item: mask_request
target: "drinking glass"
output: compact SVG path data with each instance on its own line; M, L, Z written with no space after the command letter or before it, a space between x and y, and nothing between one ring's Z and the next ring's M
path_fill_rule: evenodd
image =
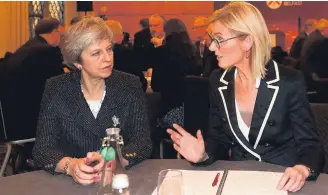
M157 193L157 195L182 195L184 194L183 189L183 176L181 171L169 169L167 169L161 171L158 176Z

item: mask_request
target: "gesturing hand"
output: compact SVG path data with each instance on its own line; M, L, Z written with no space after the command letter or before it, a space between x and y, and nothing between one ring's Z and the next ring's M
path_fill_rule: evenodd
M205 151L205 146L202 134L200 130L197 131L197 138L196 138L183 129L183 128L176 124L172 125L178 132L175 131L171 129L166 130L171 136L172 141L173 139L175 150L181 154L184 158L191 162L196 163L200 161L204 157Z

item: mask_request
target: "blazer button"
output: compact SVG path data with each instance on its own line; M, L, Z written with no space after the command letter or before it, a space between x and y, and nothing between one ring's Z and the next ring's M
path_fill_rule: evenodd
M268 147L271 145L269 143L264 143L266 144L263 146Z
M235 145L235 142L231 142L232 145Z
M275 125L275 121L274 120L270 120L269 122L268 120L268 125L270 126L274 126Z
M224 118L222 118L222 122L225 123L228 121Z

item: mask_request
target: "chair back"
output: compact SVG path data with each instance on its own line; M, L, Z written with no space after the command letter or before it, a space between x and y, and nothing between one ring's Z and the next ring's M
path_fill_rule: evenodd
M209 82L208 78L195 76L185 76L185 85L184 110L184 128L189 131L192 135L196 135L197 130L199 129L202 131L203 135L207 133L208 128L209 106Z
M324 150L326 162L325 163L324 172L327 173L328 173L328 104L311 104L312 111L314 115L315 118L316 128L318 132L319 138Z

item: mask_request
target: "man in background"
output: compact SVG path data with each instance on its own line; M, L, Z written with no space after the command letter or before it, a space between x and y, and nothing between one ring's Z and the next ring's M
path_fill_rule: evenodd
M314 19L309 19L305 22L303 31L296 37L291 47L290 51L289 56L294 58L295 59L299 59L301 55L301 51L305 40L307 36L311 34L314 30L315 32L318 22L318 21Z
M4 117L8 137L14 137L18 140L21 139L34 138L36 133L37 120L39 113L41 101L46 81L50 78L64 73L63 70L62 57L57 47L58 47L60 40L60 24L58 20L52 18L39 20L39 21L35 28L35 32L36 36L28 41L15 52L9 59L5 61L3 74L1 76L5 85L1 86L5 92L1 98ZM26 158L30 158L33 144L26 144L24 155Z
M207 18L202 16L198 16L200 17L196 17L193 23L193 32L196 34L197 40L195 43L196 49L196 58L202 66L202 70L201 70L203 78L204 77L209 77L212 71L218 68L218 62L214 52L210 51L209 48L210 41L206 32L210 32L211 27L207 25Z
M328 30L328 20L324 19L320 19L317 25L316 24L316 29L312 33L307 36L305 40L301 51L300 62L300 67L305 77L305 80L307 84L307 91L312 92L310 91L315 91L315 84L313 79L312 76L314 66L312 62L313 61L312 57L315 52L315 45L324 40Z
M142 85L143 90L146 91L147 86L147 82L142 72L135 64L133 56L133 51L132 47L126 47L126 46L122 41L124 37L123 32L123 28L121 24L117 21L113 20L107 20L106 22L108 26L109 26L113 33L114 39L113 39L115 43L113 46L114 58L114 69L132 74L133 74L139 77Z

